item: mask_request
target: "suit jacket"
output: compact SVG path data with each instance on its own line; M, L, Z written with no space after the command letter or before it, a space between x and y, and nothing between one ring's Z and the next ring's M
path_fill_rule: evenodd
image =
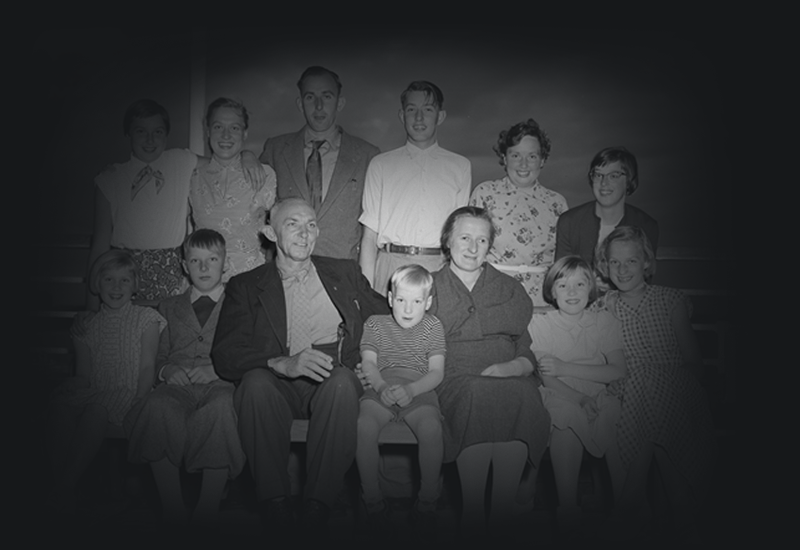
M180 295L165 299L159 304L158 311L167 321L167 327L161 332L156 361L156 373L166 364L176 364L188 367L207 366L212 363L210 353L222 306L225 297L223 293L211 313L204 326L201 328L191 302L191 286L187 291Z
M226 298L222 308L211 353L218 377L237 382L248 370L267 367L267 359L289 355L287 340L287 320L284 291L276 264L272 262L233 277L226 286ZM342 318L341 363L352 370L360 360L360 344L364 322L370 315L389 313L387 300L372 289L355 261L313 256L312 260L324 287Z
M366 170L372 158L379 153L379 149L366 141L342 132L340 147L336 163L326 195L317 212L320 234L315 247L315 253L320 256L358 260L358 253L362 232L358 219L362 211L362 199ZM304 143L304 128L297 133L281 135L267 140L260 158L261 162L272 167L277 174L277 198L300 197L310 203L310 197L305 174Z

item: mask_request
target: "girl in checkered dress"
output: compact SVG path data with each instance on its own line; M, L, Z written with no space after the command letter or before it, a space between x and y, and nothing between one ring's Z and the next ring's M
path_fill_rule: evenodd
M690 523L705 492L714 453L714 430L705 393L699 381L702 365L699 347L690 322L691 304L681 291L648 283L655 270L655 259L652 248L644 232L639 227L621 226L612 231L599 246L596 256L598 271L616 287L603 298L604 306L620 318L628 371L623 388L622 406L617 435L621 462L626 474L625 483L616 496L618 516L643 527L650 515L646 499L647 478L651 462L655 459L667 492L676 527L684 527Z

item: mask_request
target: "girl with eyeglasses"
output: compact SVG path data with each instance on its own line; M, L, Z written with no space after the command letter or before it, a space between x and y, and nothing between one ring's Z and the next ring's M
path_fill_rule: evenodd
M626 203L627 197L635 192L639 184L637 162L635 156L622 146L604 148L593 157L588 173L588 181L593 193L595 200L570 209L558 218L556 234L556 260L568 255L578 255L590 264L594 265L595 249L600 242L618 226L637 226L643 229L655 252L657 248L659 228L657 221L641 209Z

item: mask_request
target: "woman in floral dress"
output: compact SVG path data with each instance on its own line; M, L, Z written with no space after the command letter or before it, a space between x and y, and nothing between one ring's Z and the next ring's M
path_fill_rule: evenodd
M191 178L189 197L193 222L196 228L214 229L223 235L227 245L225 270L223 276L224 283L234 275L247 271L265 263L265 254L261 247L260 232L265 223L266 211L274 204L276 193L276 175L271 167L264 165L267 182L256 191L245 179L241 161L241 154L247 135L249 113L241 103L227 98L217 98L207 109L205 124L212 155L211 160L199 162Z
M487 259L495 268L515 278L523 284L535 307L547 307L542 295L542 284L546 270L554 261L557 220L561 213L567 210L567 203L562 195L544 187L539 182L539 174L549 156L551 145L548 137L535 120L529 119L502 131L493 149L500 158L500 164L505 168L506 176L500 180L483 182L474 189L468 204L484 208L490 213L497 231L494 242Z

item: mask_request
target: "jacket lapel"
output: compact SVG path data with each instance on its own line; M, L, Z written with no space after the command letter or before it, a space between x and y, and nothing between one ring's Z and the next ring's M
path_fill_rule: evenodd
M355 157L356 150L353 142L346 133L342 131L339 151L337 159L328 189L324 200L320 209L319 216L322 217L337 199L339 194L346 190L351 179L352 179L356 164Z
M176 319L194 333L198 334L202 331L198 321L191 302L191 288L189 288L176 303L175 314Z
M287 348L287 316L284 292L279 273L274 262L267 265L266 271L264 276L259 282L257 286L259 290L258 298L264 310L267 321L277 338L283 348Z

